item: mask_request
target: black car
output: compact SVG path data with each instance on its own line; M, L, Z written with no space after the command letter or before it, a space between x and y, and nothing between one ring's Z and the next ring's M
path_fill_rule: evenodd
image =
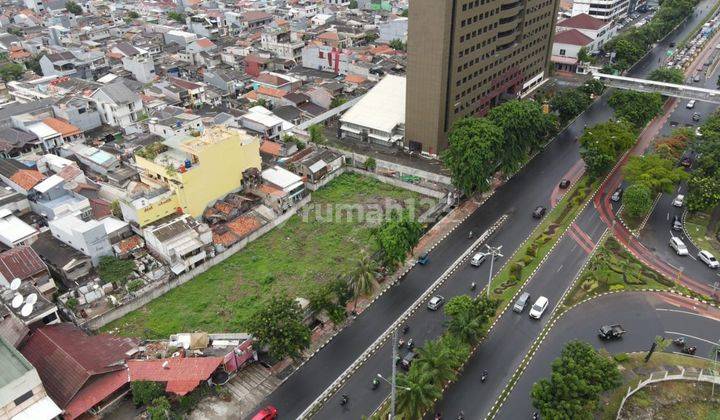
M698 114L697 112L692 115L692 120L696 122L700 121L701 117L699 113Z
M570 180L566 179L564 179L559 183L559 187L562 189L565 189L569 187L570 185Z
M545 214L546 212L546 208L543 206L539 206L537 207L536 207L532 214L533 217L537 219L538 219L542 218Z
M672 229L676 231L681 231L683 227L682 224L681 218L677 215L674 215L673 218L671 226Z

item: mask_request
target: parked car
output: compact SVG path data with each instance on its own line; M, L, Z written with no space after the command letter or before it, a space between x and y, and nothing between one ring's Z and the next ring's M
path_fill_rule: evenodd
M673 206L678 207L682 207L684 203L684 195L682 194L678 194L675 198L672 203Z
M273 420L277 418L278 411L273 405L268 405L262 409L252 417L252 420Z
M570 180L566 179L563 179L559 184L559 188L563 189L567 189L570 185L571 184Z
M719 267L720 267L720 263L710 252L705 250L701 250L698 254L698 258L710 268L715 269Z
M676 231L681 231L683 227L682 224L681 218L677 215L674 215L673 218L671 226L672 229Z
M680 256L684 256L688 255L688 250L686 246L682 240L678 237L672 236L669 242L669 246Z
M513 307L513 311L518 313L522 313L524 309L531 297L529 293L524 291L516 301Z
M481 265L486 259L487 258L487 254L483 252L479 252L475 254L474 254L471 260L471 265L475 267L477 267Z
M691 100L687 102L686 107L688 109L693 109L695 105L696 101L697 100Z
M544 312L547 308L549 302L547 298L543 296L540 296L533 305L530 310L529 315L532 318L536 319L540 319Z
M695 76L693 78L693 82L697 83L701 81L701 75L699 74L695 74Z
M420 256L417 261L419 265L426 265L429 261L429 253L427 252Z
M701 129L701 127L697 127L695 130L695 136L700 137L704 136L703 135Z
M696 122L700 121L701 117L699 113L695 112L692 116L692 120Z
M427 307L430 310L435 311L437 310L443 305L444 301L444 297L440 296L441 295L436 295L431 298L428 302Z
M545 214L546 212L546 208L543 206L537 206L533 212L532 215L534 218L538 219L542 218Z
M401 367L405 370L409 370L413 360L416 356L414 352L411 351L407 353L403 357L400 362Z
M603 340L607 340L620 339L625 332L626 334L626 330L624 330L620 324L616 324L612 325L603 325L599 330L598 336Z
M623 189L622 187L618 187L614 192L610 199L615 202L621 201L620 200L623 194Z

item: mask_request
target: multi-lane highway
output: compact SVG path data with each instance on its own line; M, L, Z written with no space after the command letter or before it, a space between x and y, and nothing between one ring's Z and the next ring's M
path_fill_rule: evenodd
M647 351L657 335L668 338L685 337L688 344L697 347L696 356L709 358L714 346L720 338L720 310L670 293L637 293L608 294L577 306L566 313L557 323L545 339L499 412L496 419L529 419L534 411L531 403L530 392L533 384L540 379L550 375L552 361L559 356L565 343L572 340L581 340L592 344L597 348L603 348L612 354L624 352ZM611 341L602 341L597 336L597 330L603 325L619 323L628 331L621 340ZM678 351L677 347L671 345L665 351Z
M468 231L482 232L502 216L507 214L508 220L490 240L492 245L503 245L504 255L510 255L531 232L537 222L529 216L536 205L549 205L551 194L559 180L569 173L580 157L576 140L585 126L607 121L612 115L604 97L595 103L517 175L496 191L494 195L447 238L430 254L431 264L413 268L398 285L393 287L288 379L262 403L275 405L283 418L297 417L326 388L446 270L466 251L470 243L466 236ZM540 270L529 286L532 293L547 293L554 305L581 265L591 244L595 244L604 228L595 214L587 209L578 220L579 229L573 236L565 235L556 249L559 263ZM317 418L357 418L372 411L388 393L386 385L375 391L370 390L371 378L378 373L390 374L390 349L387 344L365 362L339 392L350 395L350 403L341 409L336 396L325 405ZM526 316L512 318L505 314L488 337L488 344L495 339L493 351L484 351L482 346L460 383L452 388L463 394L461 383L466 379L473 380L472 367L500 352L505 356L491 363L510 374L533 340L542 323L530 323ZM470 282L484 283L488 273L489 264L475 270L463 261L438 291L447 298L468 292ZM442 332L443 313L420 310L409 319L411 335L419 345ZM633 69L632 75L641 77L648 75L668 47L669 40L657 47ZM491 403L503 385L507 375L492 375L483 394L483 404ZM691 18L671 39L680 40L700 20L699 16ZM703 8L711 2L705 0L699 7ZM448 401L453 401L452 392L448 396ZM503 264L496 264L496 273ZM476 395L469 395L476 402Z

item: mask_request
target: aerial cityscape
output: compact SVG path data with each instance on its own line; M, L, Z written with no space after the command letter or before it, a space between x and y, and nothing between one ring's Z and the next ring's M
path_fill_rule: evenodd
M0 0L0 420L178 420L368 419L372 420L609 419L720 419L720 171L720 0Z

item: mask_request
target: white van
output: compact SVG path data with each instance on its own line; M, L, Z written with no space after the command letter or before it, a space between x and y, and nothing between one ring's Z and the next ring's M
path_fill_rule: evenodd
M682 240L678 237L672 237L670 238L669 246L674 249L677 254L677 255L682 256L688 255L688 250L686 246Z

